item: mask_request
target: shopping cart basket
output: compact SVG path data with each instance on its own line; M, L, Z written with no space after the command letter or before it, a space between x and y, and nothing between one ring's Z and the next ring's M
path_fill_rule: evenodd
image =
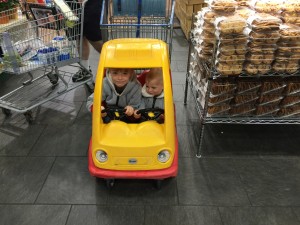
M68 1L58 0L58 4L52 3L51 5L31 4L27 4L27 20L22 20L23 25L18 29L12 29L11 25L14 21L8 23L0 26L0 42L2 50L1 61L0 86L0 107L7 116L13 111L25 114L28 121L32 121L30 110L67 92L87 82L92 78L92 74L80 64L81 53L82 31L83 17L84 5L75 1ZM71 78L79 68L72 69L71 64L78 63L80 67L89 74L89 79L79 82L73 83ZM9 9L4 15L12 15ZM11 81L16 85L7 85ZM14 19L19 21L19 18Z
M104 0L102 10L100 24L102 31L106 32L109 40L119 38L153 38L162 40L168 44L169 50L169 55L171 58L172 46L173 20L174 14L175 0ZM107 4L107 12L106 9L105 4Z

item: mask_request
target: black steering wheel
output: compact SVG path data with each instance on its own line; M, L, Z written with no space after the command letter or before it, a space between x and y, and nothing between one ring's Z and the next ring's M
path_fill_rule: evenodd
M137 114L141 114L142 117L146 120L154 120L158 121L158 120L160 116L160 115L164 114L164 109L156 108L147 108L145 109L141 109L137 111Z
M101 113L107 113L107 115L110 119L111 120L121 120L126 117L125 110L126 112L126 109L114 106L108 106L108 107L102 110L101 109Z

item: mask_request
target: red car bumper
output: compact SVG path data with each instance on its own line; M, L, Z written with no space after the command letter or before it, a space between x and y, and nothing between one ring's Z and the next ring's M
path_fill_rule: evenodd
M93 162L92 157L91 150L92 140L90 140L88 158L88 165L89 171L91 175L97 177L102 178L113 179L111 178L120 179L163 179L171 177L176 177L178 170L178 140L176 135L175 156L172 165L168 168L167 169L155 170L133 171L113 170L101 169L95 166Z

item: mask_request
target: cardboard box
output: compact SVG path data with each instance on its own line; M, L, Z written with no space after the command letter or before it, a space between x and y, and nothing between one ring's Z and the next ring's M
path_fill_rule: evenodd
M175 6L175 14L179 21L180 21L180 25L182 30L187 38L189 38L189 33L191 29L192 19L192 15L193 13L197 13L199 11L208 4L204 3L204 0L187 0L183 1L181 0L177 0ZM191 2L198 3L199 3L200 4L185 4L186 2L189 3L193 3ZM201 3L198 2L203 2Z
M190 5L195 4L199 4L204 3L205 0L177 0L176 3L180 1L185 4Z

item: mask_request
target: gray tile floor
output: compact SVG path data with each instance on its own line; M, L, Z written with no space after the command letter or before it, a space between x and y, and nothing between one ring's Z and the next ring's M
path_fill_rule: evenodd
M199 122L193 99L189 96L187 105L183 105L184 88L188 50L188 44L180 30L174 30L172 64L174 98L176 106L177 128L179 139L179 173L177 178L165 180L160 191L154 188L152 181L146 180L118 180L112 190L107 190L103 181L90 176L87 167L87 149L91 131L91 117L84 107L87 93L83 86L39 107L34 110L34 124L28 125L23 115L14 113L9 119L0 113L0 225L7 225L100 225L104 224L108 225L126 224L135 225L188 225L192 224L203 225L300 225L300 142L299 138L300 126L290 125L207 125L204 137L204 157L200 159L195 157L199 140ZM93 72L97 67L98 57L95 52L91 60Z

